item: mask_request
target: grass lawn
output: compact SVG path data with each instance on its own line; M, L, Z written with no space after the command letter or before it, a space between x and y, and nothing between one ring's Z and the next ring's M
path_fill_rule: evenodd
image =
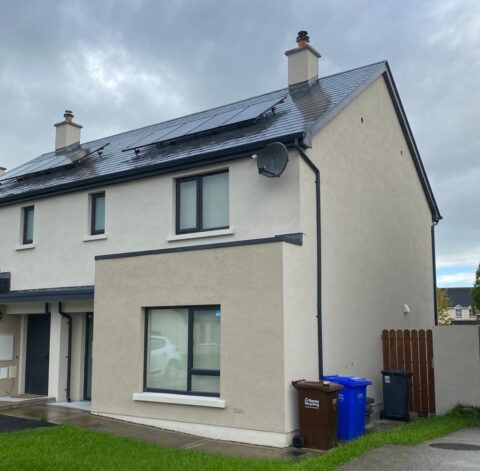
M23 470L27 471L48 470L183 470L289 470L294 471L331 470L371 449L387 444L417 444L463 428L480 425L480 409L463 408L458 407L446 415L423 419L382 432L373 433L340 446L322 456L306 459L298 462L244 459L184 450L171 449L113 436L97 431L87 430L71 426L63 426L0 434L0 470Z

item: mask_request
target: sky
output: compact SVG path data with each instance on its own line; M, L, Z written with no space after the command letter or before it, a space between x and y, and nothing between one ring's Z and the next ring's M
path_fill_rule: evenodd
M73 109L76 122L83 124L82 141L87 141L188 114L285 87L287 83L287 61L283 52L296 46L295 40L298 30L308 30L312 45L321 52L320 76L327 75L386 59L390 65L443 219L436 228L438 286L471 286L480 256L480 2L476 0L429 1L393 0L233 0L79 1L23 0L19 2L3 1L0 5L0 164L10 169L54 148L54 123L62 120L64 109Z

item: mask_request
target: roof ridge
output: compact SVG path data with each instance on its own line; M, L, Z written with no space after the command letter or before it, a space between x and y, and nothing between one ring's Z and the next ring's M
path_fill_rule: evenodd
M388 63L389 62L385 59L369 64L353 68L340 72L339 72L322 77L318 79L321 80L329 78L340 75L358 70L363 69L377 65L384 64L384 65Z

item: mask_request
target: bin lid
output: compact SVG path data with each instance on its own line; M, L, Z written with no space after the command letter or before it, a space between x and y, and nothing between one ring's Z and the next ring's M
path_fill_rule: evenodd
M303 380L292 381L292 385L297 389L309 389L320 390L326 392L334 392L344 388L342 385L327 381L321 381L309 380L301 379Z
M399 369L386 369L381 372L384 375L391 375L408 376L412 376L412 374L411 372Z
M328 376L324 376L325 380L333 382L340 384L344 386L353 387L359 387L371 385L372 383L371 381L365 378L334 375L330 375Z

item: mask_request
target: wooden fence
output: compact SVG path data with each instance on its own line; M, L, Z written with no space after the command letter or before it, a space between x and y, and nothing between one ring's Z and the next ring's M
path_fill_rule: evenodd
M400 369L412 373L410 384L409 399L409 410L416 412L420 415L424 416L435 413L435 394L433 360L433 343L431 330L383 330L382 334L383 352L383 361L384 369Z

